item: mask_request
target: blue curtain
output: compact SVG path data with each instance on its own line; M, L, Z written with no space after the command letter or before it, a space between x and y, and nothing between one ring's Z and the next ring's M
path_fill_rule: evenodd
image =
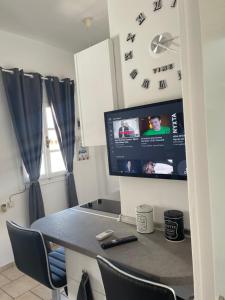
M29 194L29 211L30 223L32 223L45 215L43 201L39 182L42 148L42 106L43 96L41 75L36 73L30 73L31 77L25 76L23 70L12 69L12 73L5 72L0 68L9 109L21 156L26 170L29 176L30 181Z
M67 170L66 182L67 186L67 192L68 206L71 207L78 205L78 202L75 184L73 172L73 160L74 156L75 136L75 115L74 92L74 82L67 79L61 81L56 77L48 77L48 80L46 80L46 87L48 100L51 107L57 135L65 165Z

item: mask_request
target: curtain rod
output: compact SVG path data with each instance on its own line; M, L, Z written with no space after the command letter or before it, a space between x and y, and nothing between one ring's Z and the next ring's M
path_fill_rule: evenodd
M11 73L11 74L15 72L12 70L2 68L3 73L4 72ZM25 76L32 78L34 77L32 74L24 73L24 77ZM41 79L44 80L48 80L49 78L42 76L41 75ZM65 82L63 80L59 80L59 82ZM71 81L70 83L72 83Z

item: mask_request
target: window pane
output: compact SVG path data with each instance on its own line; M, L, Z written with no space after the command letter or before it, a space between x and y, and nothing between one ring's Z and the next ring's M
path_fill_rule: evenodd
M50 129L49 131L48 129L48 136L50 143L49 142L49 147L50 151L55 150L60 150L60 149L57 137L56 132L54 129Z
M46 107L46 114L47 124L47 128L54 128L54 124L52 114L51 109L50 107Z
M57 152L50 152L51 169L51 171L52 173L56 172L65 171L65 167L63 159L60 151L55 151Z
M42 153L41 167L40 172L40 176L42 176L46 174L46 170L45 165L44 155Z

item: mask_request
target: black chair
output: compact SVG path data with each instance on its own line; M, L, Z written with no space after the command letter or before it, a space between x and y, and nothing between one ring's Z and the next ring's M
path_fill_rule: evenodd
M106 300L177 300L175 293L173 289L167 286L144 279L140 277L134 275L123 270L115 264L100 256L96 256L101 273L106 295Z
M56 300L60 300L60 289L65 288L67 284L65 262L65 256L63 247L56 250L48 253L44 239L42 234L38 231L24 228L12 222L7 221L6 223L13 251L16 266L19 270L52 290L52 299Z

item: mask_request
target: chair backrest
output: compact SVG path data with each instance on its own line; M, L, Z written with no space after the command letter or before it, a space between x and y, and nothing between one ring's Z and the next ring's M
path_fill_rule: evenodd
M54 287L52 284L49 268L48 256L44 240L42 234L38 231L33 230L24 228L12 222L7 221L6 223L11 243L15 261L17 268L22 272L26 274L39 282L52 289Z
M133 275L124 271L116 266L111 262L101 256L97 256L98 263L101 273L106 295L107 300L144 300L176 300L176 296L174 290L170 287L147 280L141 278Z

